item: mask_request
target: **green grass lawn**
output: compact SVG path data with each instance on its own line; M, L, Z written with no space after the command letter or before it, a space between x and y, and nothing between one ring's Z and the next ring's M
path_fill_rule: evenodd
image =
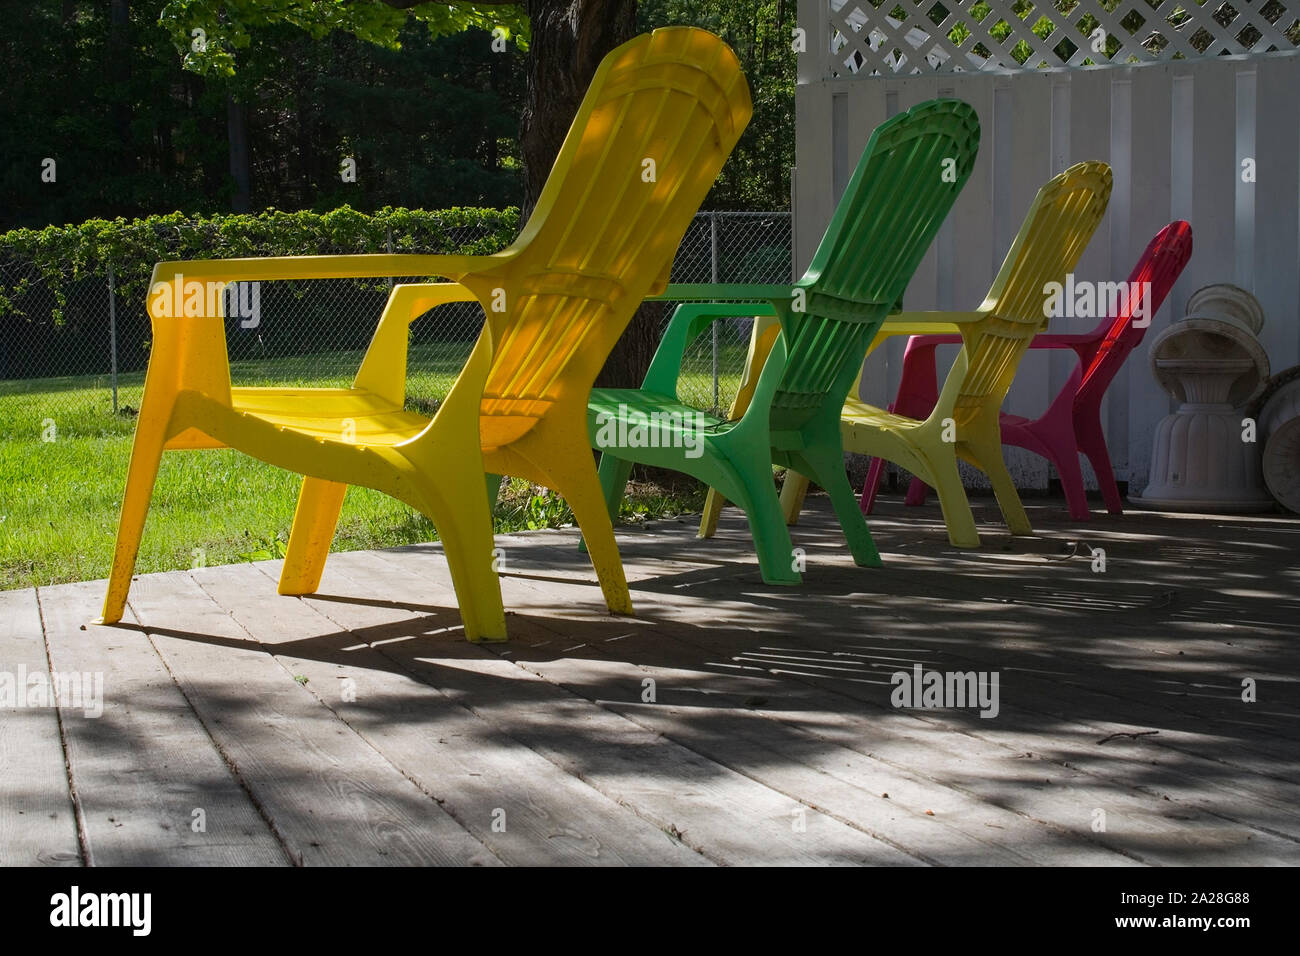
M0 382L0 589L107 577L135 422L131 413L113 414L108 376ZM281 552L291 526L300 477L228 449L208 451L178 451L164 454L136 569L142 573L269 557ZM425 517L377 491L353 487L348 492L334 546L336 550L368 549L434 540L437 532ZM362 354L334 352L323 355L233 363L232 379L236 385L277 384L321 387L349 385ZM411 405L429 414L453 383L473 343L412 346L407 389ZM573 521L564 502L519 480L503 488L495 517L498 532L557 526ZM704 491L696 482L685 480L668 485L633 481L624 505L624 516L677 514L700 510ZM712 397L712 355L697 347L688 354L678 392L684 400L710 405ZM745 347L732 344L719 351L719 395L725 407L736 391ZM143 372L119 377L119 408L139 408Z

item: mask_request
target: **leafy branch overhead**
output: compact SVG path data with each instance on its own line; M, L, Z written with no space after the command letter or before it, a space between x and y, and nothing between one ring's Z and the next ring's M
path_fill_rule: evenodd
M319 40L339 30L388 49L400 49L399 36L409 17L426 24L432 36L448 35L475 28L490 31L500 27L511 42L525 47L529 36L528 18L519 0L483 0L470 4L400 0L169 0L160 11L159 22L185 56L184 64L187 70L207 75L235 75L235 51L250 46L252 31L280 24L294 25Z

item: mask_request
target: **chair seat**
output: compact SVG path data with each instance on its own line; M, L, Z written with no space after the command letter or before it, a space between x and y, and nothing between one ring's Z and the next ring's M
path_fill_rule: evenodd
M593 420L604 414L615 420L626 420L630 426L644 424L648 434L654 433L669 436L702 431L715 435L724 433L739 424L681 403L674 398L641 389L615 389L593 388L588 403L588 419ZM630 421L627 412L633 413L636 417Z
M371 392L361 389L231 388L232 409L289 430L325 441L372 446L392 446L413 439L428 426L430 418L398 408Z
M841 415L842 425L847 428L858 426L867 426L892 430L904 430L916 428L922 423L918 420L891 412L850 397L845 403Z

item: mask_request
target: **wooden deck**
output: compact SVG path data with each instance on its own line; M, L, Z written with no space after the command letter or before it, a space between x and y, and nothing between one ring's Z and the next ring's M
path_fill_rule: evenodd
M933 505L918 512L890 502L872 521L887 567L853 568L822 499L813 499L794 540L808 555L803 588L762 586L741 514L728 508L716 539L698 542L686 518L619 533L638 618L605 615L594 577L569 530L500 537L511 642L476 646L465 642L438 546L333 555L317 597L276 597L277 561L148 575L137 578L123 626L95 627L103 582L0 592L0 672L102 673L103 715L70 706L0 708L0 864L507 864L1268 865L1300 863L1300 570L1300 520L1099 514L1081 533L1053 502L1031 507L1039 537L1013 540L999 532L989 500L978 503L986 547L974 553L949 548ZM1000 713L893 708L890 675L918 663L928 670L998 672ZM1106 572L1094 574L1087 547L1067 545L1078 539L1106 551ZM1242 702L1242 679L1256 681L1257 702Z

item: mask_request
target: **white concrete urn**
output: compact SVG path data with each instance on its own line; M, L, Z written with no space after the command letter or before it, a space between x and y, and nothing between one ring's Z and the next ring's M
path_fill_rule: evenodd
M1166 328L1154 339L1149 352L1151 369L1158 383L1181 404L1156 426L1148 483L1140 495L1129 498L1138 507L1169 510L1240 513L1273 510L1273 500L1263 481L1259 440L1243 409L1262 392L1269 377L1269 360L1256 336L1265 321L1259 302L1247 291L1230 284L1214 284L1198 290L1188 299L1185 317Z

